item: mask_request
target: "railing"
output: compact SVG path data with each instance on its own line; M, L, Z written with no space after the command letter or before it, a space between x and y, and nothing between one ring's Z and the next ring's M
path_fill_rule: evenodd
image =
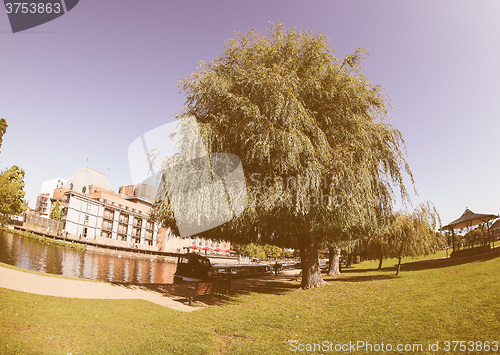
M55 232L60 231L63 227L63 223L58 221L38 216L31 214L26 214L25 224L29 227L38 229L45 232L47 231Z

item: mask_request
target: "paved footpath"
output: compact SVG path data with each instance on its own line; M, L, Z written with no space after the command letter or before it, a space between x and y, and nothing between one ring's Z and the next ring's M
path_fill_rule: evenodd
M173 309L187 312L199 309L191 306L185 305L157 292L141 289L137 286L125 286L103 282L87 280L71 279L35 273L25 272L0 266L0 287L18 291L50 296L87 299L142 299L151 302Z

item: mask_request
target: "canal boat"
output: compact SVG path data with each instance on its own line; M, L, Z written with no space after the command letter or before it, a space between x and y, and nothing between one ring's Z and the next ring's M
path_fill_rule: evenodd
M194 253L188 253L178 257L177 268L174 277L174 282L200 282L211 281L221 279L244 278L270 274L272 273L271 266L267 264L228 265L223 265L211 264L210 259L201 255Z

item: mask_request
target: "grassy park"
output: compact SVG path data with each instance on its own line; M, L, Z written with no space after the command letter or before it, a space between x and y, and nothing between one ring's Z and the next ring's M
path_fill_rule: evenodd
M366 261L344 270L340 277L324 278L329 284L321 288L305 290L291 284L232 295L220 304L190 313L179 312L141 300L83 300L34 295L0 288L0 353L123 353L216 354L291 353L291 344L310 344L328 342L339 344L361 341L373 344L422 344L425 353L429 344L438 342L442 351L445 341L499 341L500 325L500 259L497 253L458 259L425 260L405 259L400 276L395 278L395 260L385 260L383 270L376 270L377 262ZM443 251L433 257L444 257Z

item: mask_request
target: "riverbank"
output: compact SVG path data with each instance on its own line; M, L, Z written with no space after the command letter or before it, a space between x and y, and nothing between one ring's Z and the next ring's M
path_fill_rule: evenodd
M414 353L445 353L446 342L458 339L480 352L479 346L488 347L491 354L498 349L498 336L500 328L500 299L499 290L500 257L490 254L466 258L415 263L407 258L399 277L394 277L396 260L385 260L383 270L377 270L377 262L363 262L343 270L343 275L336 277L325 277L326 286L308 290L299 289L300 283L272 277L252 284L245 280L245 287L226 298L217 301L216 305L193 312L181 312L140 300L73 299L37 295L1 288L0 296L0 353L14 354L21 353L54 354L83 353L103 353L222 354L289 354L305 348L306 344L326 344L328 353L333 353L337 344L354 344L377 346L382 343L392 345L395 354L397 344L410 344ZM439 343L439 351L429 351L429 345ZM359 348L358 353L370 353L366 348ZM150 285L159 289L172 285ZM427 258L443 257L442 253Z
M68 247L74 249L83 251L87 249L83 244L68 242L63 241L37 234L26 230L22 230L11 228L4 226L0 226L0 230L32 239L37 240L51 244L61 246Z
M178 256L184 255L184 253L179 253L160 251L146 250L138 248L121 247L114 245L107 245L101 244L92 240L69 235L61 235L53 234L24 226L15 225L10 228L3 228L3 230L20 235L28 236L22 233L29 233L29 235L34 235L33 239L37 239L51 243L102 253L133 257L145 257L150 259L160 257L165 260L176 262ZM240 263L239 258L226 256L214 255L207 255L213 263L226 264L236 264Z
M0 287L12 290L26 292L40 295L84 299L140 299L180 311L187 312L195 310L199 308L189 306L166 296L164 294L143 288L139 285L129 285L125 286L121 284L79 279L75 279L63 277L55 277L51 275L33 271L29 272L25 272L15 268L6 267L5 264L0 263Z

